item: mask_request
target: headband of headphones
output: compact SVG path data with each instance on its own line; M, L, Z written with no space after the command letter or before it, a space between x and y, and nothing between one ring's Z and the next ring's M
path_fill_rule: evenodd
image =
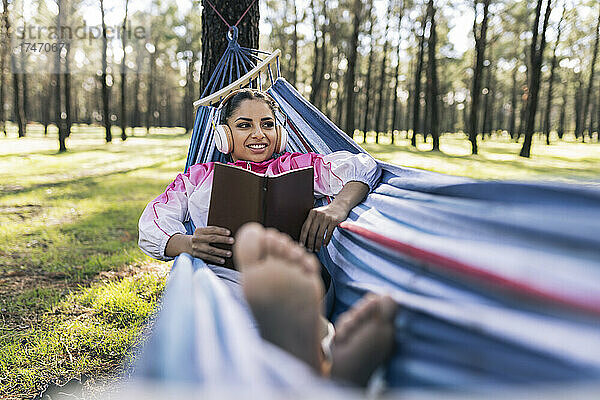
M221 114L222 110L229 100L242 91L252 91L253 94L257 92L262 94L273 104L275 109L274 112L276 131L276 135L275 152L278 153L284 152L287 144L287 132L285 129L281 129L281 125L278 122L278 112L281 113L277 104L271 96L267 93L251 89L244 88L233 91L224 97L217 108L215 115L221 120ZM215 127L214 133L215 145L219 151L224 154L232 153L234 144L231 129L227 124L220 124Z

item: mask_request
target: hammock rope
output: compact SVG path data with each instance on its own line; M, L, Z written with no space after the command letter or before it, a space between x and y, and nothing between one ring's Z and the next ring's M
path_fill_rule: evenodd
M229 44L221 57L209 79L208 83L202 93L202 98L214 93L230 85L255 67L261 61L260 54L266 54L263 52L259 52L255 50L240 46L238 42L238 28L235 26L230 26L229 30L226 36ZM252 79L245 84L252 86Z
M215 12L220 18L227 26L230 30L233 27L237 27L238 25L256 1L256 0L253 1L240 17L237 22L233 25L230 25L212 3L210 0L206 0L207 2Z

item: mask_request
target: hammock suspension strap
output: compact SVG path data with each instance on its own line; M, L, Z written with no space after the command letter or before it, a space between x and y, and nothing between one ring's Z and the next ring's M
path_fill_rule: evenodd
M237 27L237 26L248 12L252 6L253 6L256 1L256 0L253 1L240 17L237 22L233 25L230 25L212 3L210 0L206 0L207 2L215 12L220 18L228 27L230 30L232 27Z

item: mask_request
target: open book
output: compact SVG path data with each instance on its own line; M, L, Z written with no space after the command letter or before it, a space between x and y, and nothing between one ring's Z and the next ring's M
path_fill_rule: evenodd
M235 166L217 163L215 165L208 220L208 225L224 227L230 230L233 236L241 226L248 222L258 222L267 227L273 227L288 234L295 240L299 240L301 229L314 203L313 193L314 173L312 166L300 169L291 170L275 176L268 176ZM232 258L228 258L225 263L225 267L234 268ZM212 246L231 250L231 245L218 244Z

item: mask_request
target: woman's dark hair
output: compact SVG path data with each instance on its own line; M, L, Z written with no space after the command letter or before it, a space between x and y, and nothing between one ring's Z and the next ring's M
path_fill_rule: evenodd
M220 124L226 124L227 119L239 108L241 103L245 100L257 100L265 102L269 107L275 118L277 109L278 111L278 105L269 95L256 89L247 88L241 90L227 101L227 103L221 108Z

